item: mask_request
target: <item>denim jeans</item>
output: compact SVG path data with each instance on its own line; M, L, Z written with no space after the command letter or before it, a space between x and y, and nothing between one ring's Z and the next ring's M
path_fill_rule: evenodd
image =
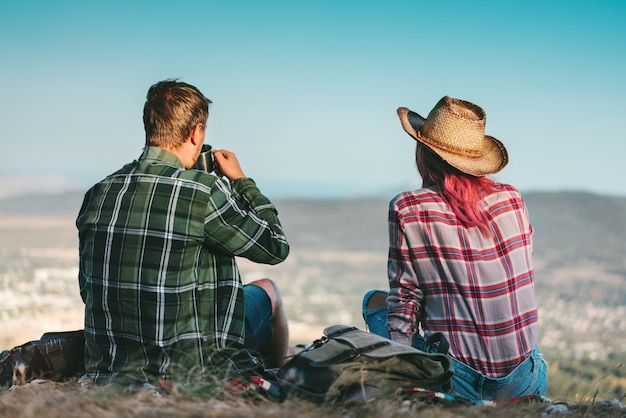
M253 351L257 351L269 343L273 336L273 329L270 323L272 312L271 300L265 290L257 286L251 284L247 284L243 286L244 294L245 320L245 338L244 347L249 350Z
M470 401L489 400L502 400L529 395L545 395L548 383L546 363L537 345L536 346L530 355L506 376L499 378L491 378L457 360L452 358L455 374L451 382L451 389L447 392L456 397ZM378 292L388 293L380 290L368 291L363 300L362 313L368 328L372 333L389 338L389 334L386 325L387 307L370 310L366 309L367 302L372 294ZM423 350L424 342L424 337L416 333L412 345L417 348ZM427 388L434 390L440 390L440 388ZM430 351L437 350L431 347Z

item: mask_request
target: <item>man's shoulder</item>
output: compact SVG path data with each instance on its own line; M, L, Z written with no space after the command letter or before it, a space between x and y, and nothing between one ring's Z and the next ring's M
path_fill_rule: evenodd
M215 175L201 170L193 169L186 169L166 164L153 164L145 165L136 160L123 166L118 170L108 175L94 185L105 184L113 182L127 182L138 181L150 183L151 182L161 182L180 181L185 185L190 187L201 186L210 186L216 183L219 179Z
M192 169L184 170L184 169L177 172L175 176L177 180L181 181L183 186L191 188L201 189L209 193L216 188L226 190L230 190L229 184L215 175L202 170Z

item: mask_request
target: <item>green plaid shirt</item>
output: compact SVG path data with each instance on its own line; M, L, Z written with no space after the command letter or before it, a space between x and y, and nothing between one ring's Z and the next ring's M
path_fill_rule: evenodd
M86 194L76 222L79 233L79 280L81 296L85 304L86 373L98 383L150 380L155 377L179 377L209 371L215 373L218 367L226 364L229 353L242 348L244 337L244 312L242 284L235 257L240 256L259 263L278 264L288 256L289 248L274 206L259 190L251 178L234 180L231 185L216 176L197 170L185 170L175 155L159 148L147 147L140 158L93 186Z

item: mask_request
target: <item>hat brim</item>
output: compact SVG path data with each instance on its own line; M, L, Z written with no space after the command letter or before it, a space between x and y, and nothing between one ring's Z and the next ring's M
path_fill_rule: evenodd
M426 120L425 118L405 107L401 107L396 110L403 128L413 139L424 144L432 150L450 165L465 173L478 177L496 173L503 169L508 164L508 153L502 142L493 137L485 135L485 146L481 156L473 157L459 154L448 151L428 142L425 138L421 137L419 133Z

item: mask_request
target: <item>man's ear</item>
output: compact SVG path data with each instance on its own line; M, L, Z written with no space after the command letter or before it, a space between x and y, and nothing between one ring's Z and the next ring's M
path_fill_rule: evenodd
M198 123L192 130L190 134L190 138L191 142L193 145L197 145L199 142L203 142L203 138L204 126L202 123Z

